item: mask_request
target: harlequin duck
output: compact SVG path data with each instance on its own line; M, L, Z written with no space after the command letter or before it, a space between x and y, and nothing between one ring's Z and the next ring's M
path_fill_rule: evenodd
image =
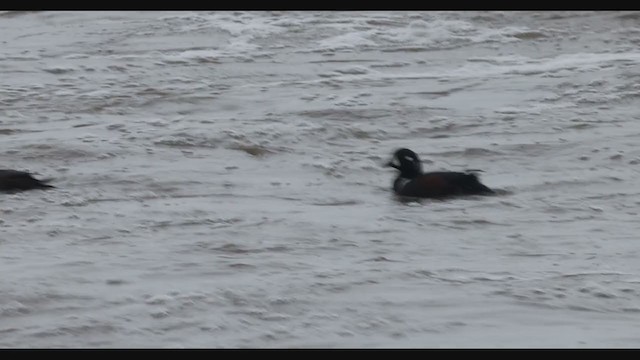
M386 165L397 169L401 172L394 182L393 187L395 193L402 196L428 198L442 198L463 195L485 195L494 194L495 192L480 182L475 174L458 172L433 172L423 173L421 163L417 155L412 151L408 149L400 149L395 152L392 160Z
M34 178L30 173L21 171L4 169L0 169L0 191L7 192L21 191L35 189L39 189L54 188L54 186L46 184L51 179L39 180Z

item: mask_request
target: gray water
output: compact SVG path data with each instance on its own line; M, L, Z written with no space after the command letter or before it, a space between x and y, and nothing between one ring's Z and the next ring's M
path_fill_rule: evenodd
M170 347L226 348L321 347L637 347L640 343L640 266L637 242L640 92L640 12L0 12L0 115L1 167L32 171L44 178L52 177L56 190L2 195L0 214L0 347ZM416 150L428 170L482 169L482 182L508 195L445 201L400 202L390 193L395 170L382 166L399 146Z

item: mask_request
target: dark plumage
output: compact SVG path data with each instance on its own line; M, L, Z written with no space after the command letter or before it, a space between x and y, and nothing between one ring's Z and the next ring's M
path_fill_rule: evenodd
M485 195L494 194L494 191L479 182L478 178L475 174L458 172L435 172L423 173L421 163L417 155L412 151L408 149L400 149L395 152L393 159L386 165L398 169L400 173L394 182L393 187L394 191L397 195L413 197L430 198L441 198L464 195Z
M50 179L41 180L35 179L32 175L27 172L3 169L4 170L0 170L0 191L6 192L25 191L25 190L38 189L54 188L54 186L46 184Z

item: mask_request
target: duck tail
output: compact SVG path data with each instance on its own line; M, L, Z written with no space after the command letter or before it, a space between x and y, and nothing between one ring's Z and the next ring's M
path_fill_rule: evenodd
M482 195L488 195L495 194L495 191L486 186L480 182L479 178L476 174L472 173L468 173L470 174L466 174L473 180L469 182L470 188L470 190L474 193Z
M50 182L54 179L52 178L45 178L47 179L42 179L37 181L36 186L39 188L43 189L52 188L56 188L55 186L48 184Z

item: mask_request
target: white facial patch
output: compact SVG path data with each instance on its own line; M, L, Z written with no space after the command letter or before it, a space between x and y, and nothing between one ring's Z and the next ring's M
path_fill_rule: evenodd
M412 157L408 156L404 156L404 159L408 161L413 162L414 160Z

